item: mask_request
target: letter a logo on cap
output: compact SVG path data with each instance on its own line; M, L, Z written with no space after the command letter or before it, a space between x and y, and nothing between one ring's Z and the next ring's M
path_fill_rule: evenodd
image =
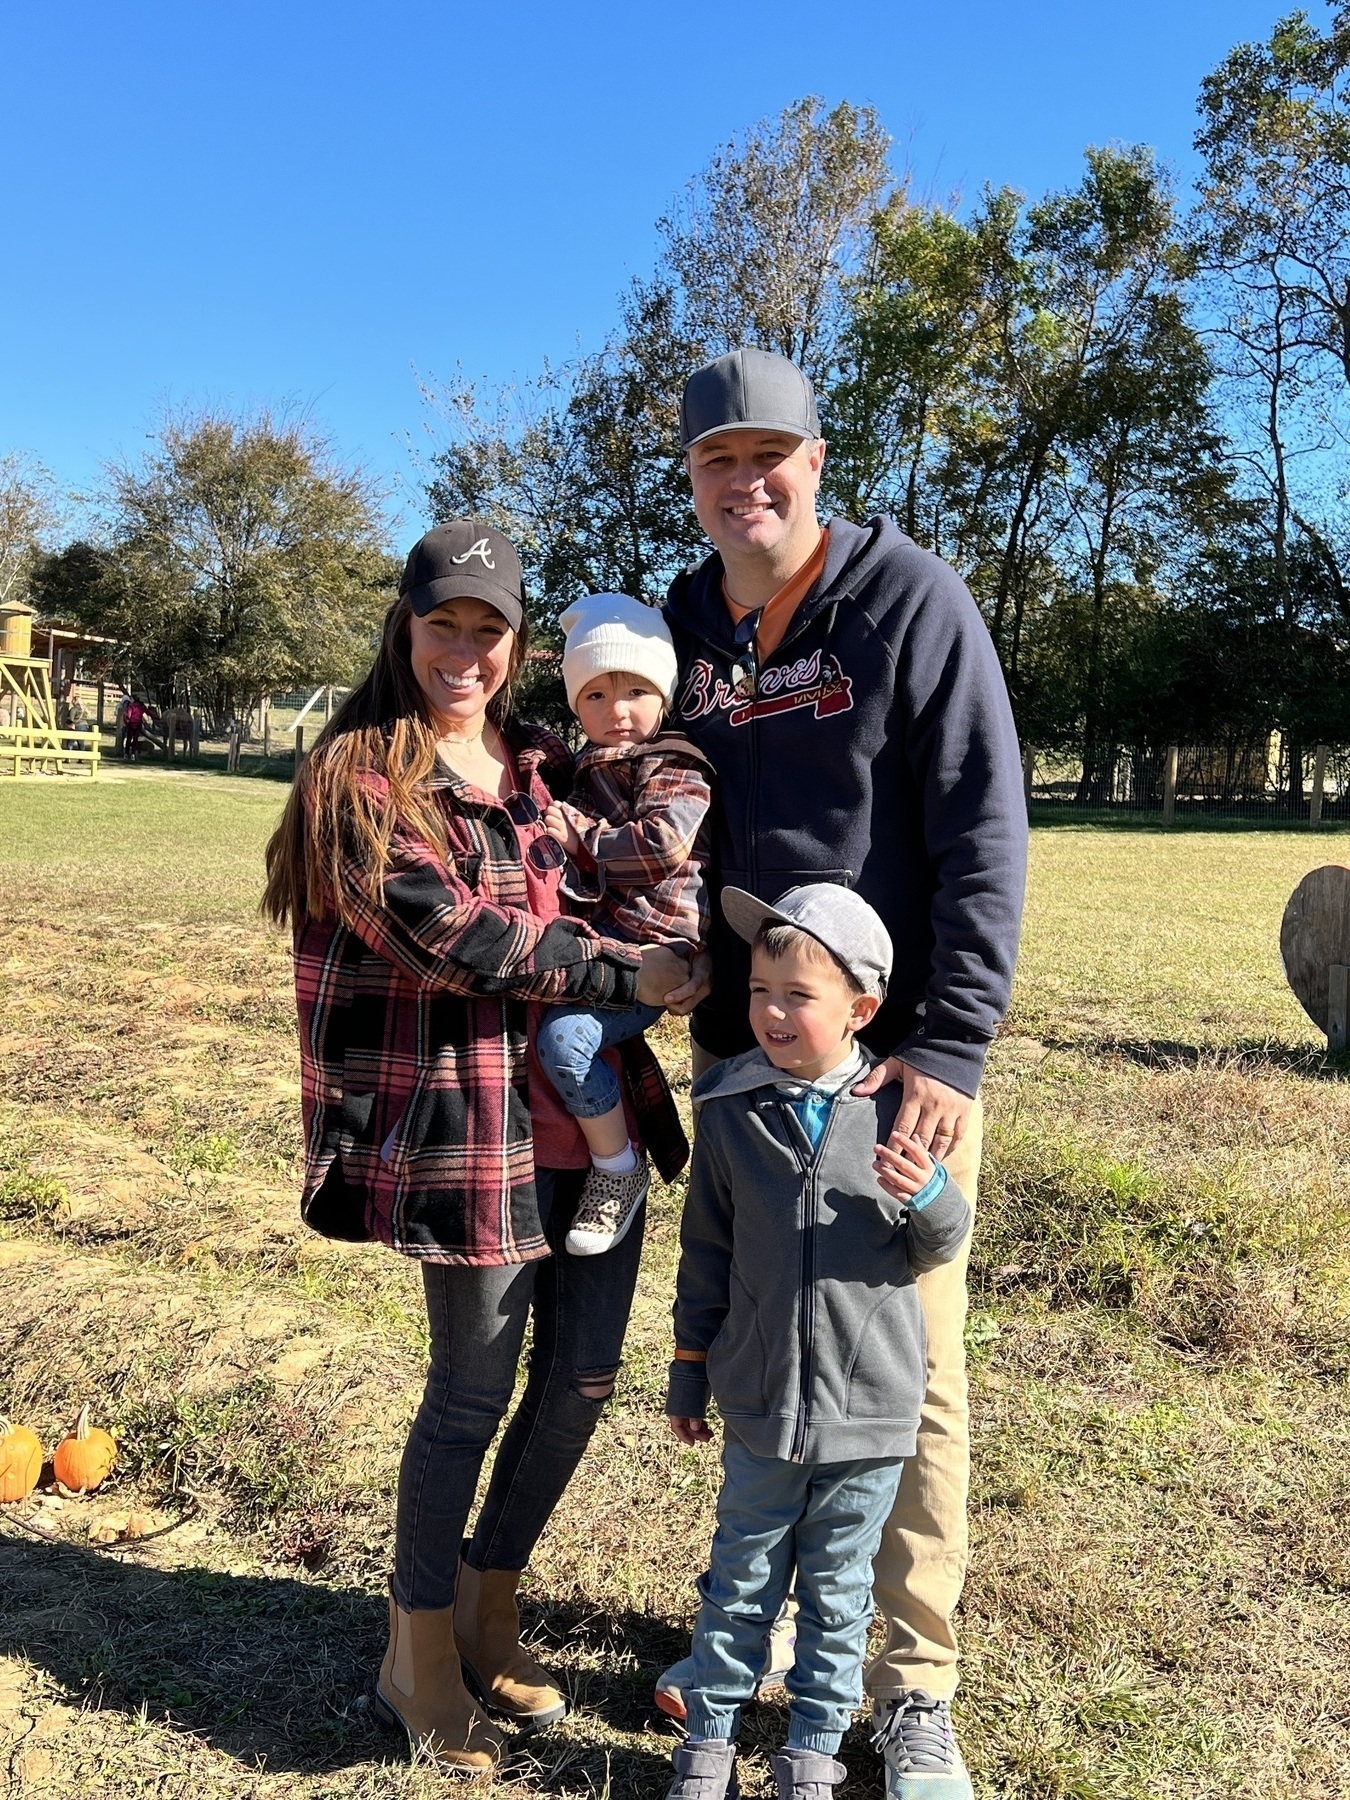
M451 561L457 565L466 563L470 558L475 556L479 557L486 568L494 569L496 565L489 551L489 540L485 537L480 537L463 554L452 556Z

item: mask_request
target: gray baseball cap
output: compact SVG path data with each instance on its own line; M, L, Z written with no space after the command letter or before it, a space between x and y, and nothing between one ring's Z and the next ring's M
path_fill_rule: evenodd
M820 436L820 424L812 385L804 373L785 356L748 346L718 358L695 371L686 381L680 405L681 448L686 451L704 438L727 429L781 430L803 438Z
M790 888L772 906L739 887L725 887L720 898L724 915L737 934L751 943L765 920L793 925L822 943L868 992L884 999L893 963L892 941L878 914L858 893L834 883L819 883Z
M502 614L514 631L520 628L523 616L523 586L521 565L514 547L502 533L480 519L460 519L432 528L411 548L399 586L399 594L408 596L414 612L423 617L448 600L459 597L479 598Z

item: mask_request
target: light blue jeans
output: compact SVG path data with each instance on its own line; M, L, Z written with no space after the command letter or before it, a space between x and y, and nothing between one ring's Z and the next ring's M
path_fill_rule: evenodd
M743 1704L753 1696L769 1632L796 1575L797 1614L795 1664L784 1680L790 1699L788 1746L835 1755L862 1695L861 1672L872 1608L872 1561L897 1492L903 1462L886 1458L803 1465L758 1456L728 1435L722 1453L724 1475L708 1571L697 1582L701 1598L689 1660L677 1665L691 1739L734 1738Z
M621 1101L619 1082L601 1055L603 1051L633 1038L656 1022L665 1009L639 1004L625 1011L601 1011L580 1004L550 1007L539 1026L535 1044L541 1066L569 1113L576 1118L596 1118L612 1111Z

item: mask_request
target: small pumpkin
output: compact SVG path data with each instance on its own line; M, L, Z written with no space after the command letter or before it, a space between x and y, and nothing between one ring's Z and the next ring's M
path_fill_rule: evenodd
M116 1446L110 1434L89 1424L90 1406L84 1404L72 1429L56 1448L53 1457L53 1470L57 1479L65 1488L74 1492L88 1492L98 1487L114 1466L116 1459Z
M36 1486L44 1459L43 1448L38 1436L25 1426L13 1424L0 1414L0 1503L10 1503L26 1498Z

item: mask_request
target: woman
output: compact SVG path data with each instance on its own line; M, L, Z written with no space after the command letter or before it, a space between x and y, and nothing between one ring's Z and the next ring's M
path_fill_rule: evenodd
M519 559L503 535L474 519L433 529L412 550L371 671L319 737L267 852L266 913L294 929L306 1152L303 1217L332 1237L376 1240L421 1260L430 1327L431 1372L401 1463L388 1647L376 1682L376 1709L455 1768L490 1768L503 1742L472 1700L521 1724L551 1723L566 1710L561 1691L519 1647L516 1588L531 1550L583 1453L616 1377L640 1257L640 1229L593 1259L559 1255L590 1160L582 1136L543 1079L527 1079L536 1020L547 1003L571 1001L616 1008L662 1003L688 972L670 949L632 950L558 914L562 848L543 830L542 811L570 786L570 756L556 737L511 717L511 686L527 653ZM660 1169L672 1175L683 1161L683 1141L659 1070L641 1042L630 1076L637 1122ZM509 1404L530 1315L534 1342L526 1388L501 1444L471 1540L463 1537L484 1455Z

